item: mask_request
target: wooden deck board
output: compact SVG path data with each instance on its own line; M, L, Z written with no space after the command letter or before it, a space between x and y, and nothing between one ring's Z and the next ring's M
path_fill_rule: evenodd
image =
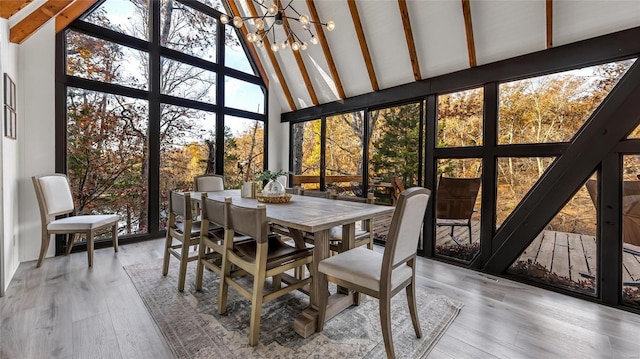
M531 260L531 262L535 262L538 255L544 234L544 231L540 233L521 255L519 259L521 261L527 262L527 261Z
M582 238L582 243L588 267L588 273L593 276L596 276L597 270L597 249L596 240L594 236L590 236L584 235Z
M570 278L569 254L568 239L567 233L557 232L556 237L554 248L554 254L552 263L551 272L563 277Z
M624 252L623 255L623 260L624 270L628 271L630 277L629 281L640 281L640 258L630 253Z
M570 267L569 272L571 281L578 281L583 279L581 273L588 273L588 268L585 254L583 249L582 242L582 235L573 233L568 233L569 255Z
M555 247L556 237L557 232L553 231L545 231L544 235L537 258L536 257L536 262L545 267L547 270L551 270L553 262L553 255Z

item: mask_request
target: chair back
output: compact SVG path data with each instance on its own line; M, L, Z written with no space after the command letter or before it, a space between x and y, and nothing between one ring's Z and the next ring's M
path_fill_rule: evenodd
M194 177L194 191L199 192L203 192L224 191L224 177L220 175L210 174L202 175Z
M383 271L385 268L394 268L399 264L405 261L416 254L421 230L427 205L431 194L430 190L420 187L412 187L401 193L391 221L390 228L385 247L383 262Z
M52 216L67 214L74 211L74 205L71 190L66 175L62 174L52 174L54 175L33 176L32 180L35 190L43 223L49 223Z
M302 188L300 194L306 196L314 197L319 198L330 198L330 193L325 191L313 190L304 190Z
M201 217L203 221L207 220L218 225L219 226L223 227L225 223L224 211L225 209L225 203L223 202L208 198L206 193L202 193L201 204L202 212Z
M284 176L279 176L277 177L277 181L282 184L284 188L288 187L288 176L286 175L282 175Z
M169 211L176 216L184 219L185 220L193 220L193 213L191 207L191 200L189 192L182 193L170 191L169 206Z
M436 197L436 217L439 219L470 219L472 215L479 190L481 182L481 178L456 178L440 176Z
M268 241L269 226L266 214L266 206L261 204L256 207L242 207L233 204L231 198L227 197L225 200L225 209L224 213L225 219L225 229L233 230L235 233L239 233L254 238L258 243L263 243Z

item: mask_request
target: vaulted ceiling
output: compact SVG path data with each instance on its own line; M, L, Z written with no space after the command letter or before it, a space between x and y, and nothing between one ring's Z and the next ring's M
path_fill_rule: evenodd
M323 22L334 20L336 29L330 32L320 27L312 28L321 41L319 45L310 45L306 51L295 52L289 47L274 53L268 46L252 50L279 100L282 113L372 92L533 52L633 27L640 26L640 1L595 0L591 1L559 0L357 0L291 0L297 10ZM21 43L46 22L55 17L57 31L63 28L95 3L95 0L1 0L0 5L0 16L10 19L10 41ZM231 15L252 16L263 14L263 8L248 0L228 0ZM289 21L291 28L298 34L305 32L296 21ZM250 25L249 31L257 31Z

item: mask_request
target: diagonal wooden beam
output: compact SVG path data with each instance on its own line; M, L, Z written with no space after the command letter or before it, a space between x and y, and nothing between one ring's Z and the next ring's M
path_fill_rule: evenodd
M323 27L321 24L315 23L315 28L326 60L338 93L339 98L342 99L346 98L346 96L339 76L333 57L329 48L326 36L325 36ZM309 9L310 14L313 19L319 19L319 16L313 0L307 0L307 5Z
M22 43L49 20L54 17L69 5L74 0L48 0L48 1L11 28L10 31L10 41L13 43Z
M469 60L470 67L476 67L477 65L475 47L473 31L470 4L470 0L461 0L462 2L463 14L464 18L466 35Z
M319 103L317 96L307 70L300 53L301 49L297 51L291 50L293 53L295 59L308 91L312 101L313 105L318 105ZM291 38L290 37L290 27L288 19L285 17L283 17L284 26L283 26L287 39Z
M375 72L367 44L359 15L356 4L355 5L355 0L347 0L354 25L359 41L364 60L367 68L372 88L374 91L378 91L379 88Z
M80 16L86 11L94 4L98 1L96 0L75 0L72 4L56 16L56 34L65 28L72 22Z
M264 47L279 80L289 106L293 111L297 108L293 99L292 95L284 77L283 73L281 69L273 51L267 42ZM255 17L258 16L255 6L251 0L247 2L251 15ZM233 11L238 14L240 14L239 9L236 7ZM264 34L264 30L260 30L260 35ZM254 45L248 44L249 48ZM231 0L228 2L232 3L235 1Z
M398 4L400 9L401 19L403 23L406 41L413 70L415 80L418 81L422 79L421 74L417 53L411 27L408 9L407 7L406 0L398 0Z
M553 0L546 0L546 45L547 49L552 48L553 46Z
M18 12L19 10L23 8L34 0L0 0L0 17L7 19Z
M268 89L269 85L269 79L257 53L255 49L251 44L246 44L251 56L255 62L258 68L259 73ZM229 17L233 18L234 14L240 15L239 9L233 0L229 0L228 3L234 13ZM245 39L248 32L244 26L240 29Z

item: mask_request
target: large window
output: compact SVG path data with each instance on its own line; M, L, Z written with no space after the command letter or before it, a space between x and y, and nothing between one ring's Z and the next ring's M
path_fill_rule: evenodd
M77 208L83 213L111 212L121 215L120 233L126 241L127 235L157 236L165 227L168 190L190 190L194 176L209 173L225 174L226 187L235 188L264 166L266 103L266 88L240 43L234 27L221 24L217 20L224 9L219 1L164 0L151 2L136 0L105 0L75 21L60 36L59 65L66 101L57 105L66 109L64 116L58 118L57 127L64 128L66 149L58 158L57 170L67 172L72 183ZM149 23L156 17L160 23Z

